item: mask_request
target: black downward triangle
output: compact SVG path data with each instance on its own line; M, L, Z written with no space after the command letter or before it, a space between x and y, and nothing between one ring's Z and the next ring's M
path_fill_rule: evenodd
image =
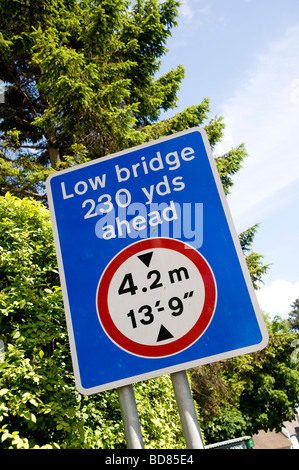
M161 325L157 340L157 342L159 342L168 339L173 338L173 335L162 325Z
M139 260L140 259L148 268L149 266L152 258L153 252L152 250L152 252L146 253L138 256Z

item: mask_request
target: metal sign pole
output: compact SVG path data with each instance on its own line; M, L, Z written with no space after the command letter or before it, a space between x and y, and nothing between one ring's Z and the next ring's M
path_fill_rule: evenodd
M128 449L142 449L144 448L138 413L133 387L131 384L126 386L120 387L118 389L118 393L121 410L122 417L124 425L125 435Z
M198 422L195 408L188 380L186 371L180 371L175 373L170 374L179 411L181 421L186 443L188 449L204 449L204 445L200 429Z

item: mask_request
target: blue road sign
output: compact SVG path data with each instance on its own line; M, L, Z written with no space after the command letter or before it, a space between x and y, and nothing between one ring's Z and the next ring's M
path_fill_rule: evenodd
M52 174L47 181L47 190L71 348L76 385L80 393L91 394L165 374L255 351L267 346L268 337L237 235L235 231L221 183L205 132L198 127L165 138Z

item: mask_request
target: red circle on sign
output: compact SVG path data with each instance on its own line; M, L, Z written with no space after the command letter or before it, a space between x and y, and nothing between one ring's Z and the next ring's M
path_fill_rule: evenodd
M98 315L103 328L113 342L126 351L139 356L156 358L169 356L183 351L197 341L207 328L213 316L215 310L217 294L216 283L211 268L203 256L191 246L175 239L165 238L152 238L137 242L127 247L115 256L106 268L100 280L97 291L96 302ZM192 328L183 336L167 344L151 345L146 345L132 340L123 334L116 326L109 312L108 299L108 293L111 280L119 267L129 258L145 250L156 248L162 248L176 251L187 257L196 266L203 280L205 291L205 298L203 307L200 316Z

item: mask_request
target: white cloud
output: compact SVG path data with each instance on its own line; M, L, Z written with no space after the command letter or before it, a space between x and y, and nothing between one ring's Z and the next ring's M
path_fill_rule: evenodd
M193 18L193 14L194 14L192 10L190 5L189 0L182 0L180 8L180 12L183 17L188 21L189 21Z
M257 291L256 292L257 297L260 307L263 311L271 316L277 315L281 315L282 317L287 318L288 314L291 310L291 305L299 296L299 282L292 283L285 280L277 280L272 282L269 286L263 288Z
M295 103L299 103L299 79L293 79L291 83L291 90L292 88L291 95L291 102L295 104Z
M200 25L203 21L209 17L211 9L209 4L207 5L201 0L181 0L180 10L180 17L189 22L195 19L196 21L196 26Z
M284 37L270 46L267 52L259 56L257 64L244 83L235 93L229 101L223 104L221 111L227 126L223 142L217 149L218 153L223 153L239 143L244 142L250 157L244 162L244 167L234 178L235 183L234 190L229 198L229 203L235 219L260 209L256 206L265 203L269 205L269 200L273 202L277 193L295 181L299 179L299 140L298 125L299 103L299 24L294 27L288 29Z

